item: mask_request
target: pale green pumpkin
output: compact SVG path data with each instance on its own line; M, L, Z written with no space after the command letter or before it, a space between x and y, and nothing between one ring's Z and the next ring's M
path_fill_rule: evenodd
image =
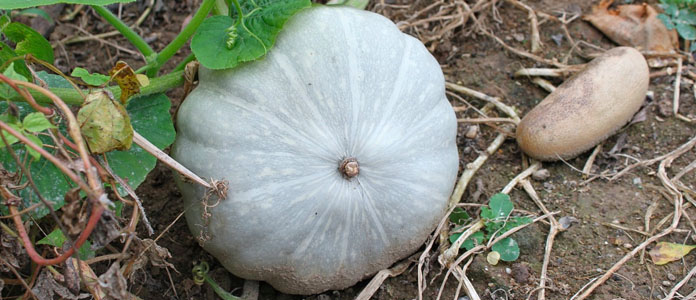
M445 97L444 78L438 63L418 40L400 32L390 20L373 13L354 9L317 6L300 12L287 23L274 47L265 58L225 71L200 70L200 84L187 98L180 108L177 121L179 132L172 153L177 160L201 176L228 181L228 197L207 210L212 215L204 220L202 207L203 189L190 183L179 182L186 205L188 225L196 237L204 237L203 247L217 258L229 271L243 278L267 281L282 293L309 294L348 287L412 253L420 247L444 215L448 198L453 188L458 168L458 155L455 142L457 124L453 110ZM346 165L347 157L355 160Z

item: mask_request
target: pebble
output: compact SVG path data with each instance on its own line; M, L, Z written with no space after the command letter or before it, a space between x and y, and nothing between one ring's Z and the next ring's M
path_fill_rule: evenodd
M525 284L529 282L531 276L530 271L528 265L527 265L523 263L515 263L512 267L511 274L513 278L517 283L521 284Z
M672 285L673 284L669 281L665 280L666 281L662 281L662 285L666 287L668 287Z
M535 180L540 181L544 181L550 177L550 172L546 169L540 169L532 173L532 178Z
M633 179L633 184L639 187L643 186L642 185L642 181L641 178L637 177L636 177L634 178Z
M473 126L469 126L466 130L465 137L469 139L475 139L478 135L479 127L476 125L471 125Z
M507 274L511 274L512 270L511 269L506 267L505 270L505 271Z
M676 280L676 276L675 275L671 273L667 273L667 278L671 281L672 281Z

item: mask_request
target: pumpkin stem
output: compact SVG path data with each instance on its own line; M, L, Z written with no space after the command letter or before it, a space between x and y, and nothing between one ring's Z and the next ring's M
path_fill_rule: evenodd
M357 159L353 157L348 157L350 158L345 158L339 165L338 171L347 179L349 179L358 175L359 173L359 165Z

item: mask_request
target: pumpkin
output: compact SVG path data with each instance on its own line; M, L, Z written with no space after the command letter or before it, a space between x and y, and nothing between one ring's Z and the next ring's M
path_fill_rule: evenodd
M445 96L443 75L438 63L418 40L400 32L392 22L378 14L349 8L316 6L302 11L288 21L271 51L261 60L244 64L232 70L199 70L199 85L183 102L177 116L178 135L171 155L188 168L204 177L228 181L227 197L219 201L206 195L203 188L178 180L185 203L188 226L205 249L217 258L229 271L242 278L266 281L282 293L313 294L332 289L344 289L407 256L421 246L443 216L458 172L458 153L456 147L456 116Z

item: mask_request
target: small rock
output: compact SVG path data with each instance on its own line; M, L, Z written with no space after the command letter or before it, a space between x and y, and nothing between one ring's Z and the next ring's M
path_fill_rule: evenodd
M555 189L555 185L552 183L548 182L544 182L543 185L544 189L548 191L554 190Z
M523 42L525 39L524 35L520 33L516 33L512 35L514 39L518 42Z
M559 223L561 224L562 229L566 230L571 227L574 223L579 223L579 220L576 218L572 216L564 216L559 219Z
M669 281L665 280L666 281L662 281L662 285L666 287L668 287L672 285L673 284Z
M547 180L550 176L550 172L546 169L540 169L532 173L532 178L535 180L539 181L543 181Z
M632 244L628 243L624 243L622 246L627 249L629 249L633 248Z
M633 178L633 184L639 187L639 188L642 187L642 179L638 177L634 177L636 178Z
M511 274L512 270L511 272L511 269L506 267L505 270L505 271L507 274Z
M654 91L650 90L649 89L646 93L646 97L649 101L653 101L654 99Z
M529 266L523 263L516 263L512 265L512 267L511 274L513 278L517 283L521 284L525 284L529 282L531 274L530 273Z
M563 34L558 33L560 34L551 35L552 40L558 45L556 46L561 46L564 35L563 37Z
M478 136L479 128L477 125L472 125L467 128L465 133L465 137L469 139L473 139L477 137Z
M671 273L667 273L667 278L671 281L672 281L676 280L676 276L675 275Z
M662 99L664 100L659 101L657 106L658 108L658 113L663 117L668 117L672 116L672 101L667 99Z

